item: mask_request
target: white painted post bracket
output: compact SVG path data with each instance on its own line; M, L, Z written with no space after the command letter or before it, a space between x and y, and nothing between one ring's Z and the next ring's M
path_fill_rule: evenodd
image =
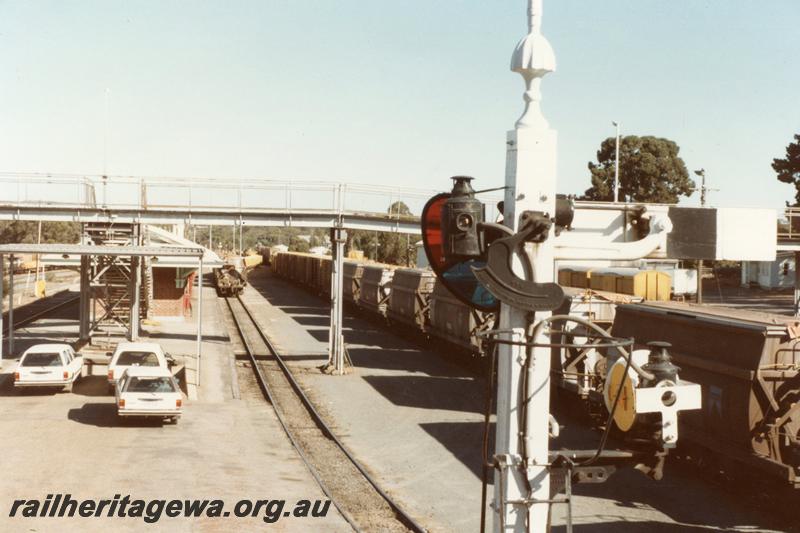
M678 411L701 409L701 388L699 384L680 382L676 385L659 386L635 389L635 413L661 413L662 441L664 448L673 448L677 445L678 435Z
M550 493L549 470L549 425L550 348L529 349L516 345L499 345L498 352L497 430L495 457L507 467L496 470L494 488L495 532L524 531L529 523L531 531L546 531L548 519ZM556 68L553 50L541 32L542 0L528 0L528 33L516 46L511 61L511 70L522 75L526 88L524 95L525 108L514 129L507 134L506 191L504 202L504 223L516 232L523 211L536 211L555 216L557 136L541 113L541 78ZM554 282L554 233L552 229L549 238L542 243L530 244L526 249L537 283ZM530 320L528 311L502 304L500 314L500 329L514 331L512 338L522 341ZM520 375L527 357L532 357L532 372L528 377L529 398L519 399ZM527 401L527 435L521 437L518 419L521 401ZM550 312L536 312L537 321L550 316ZM544 334L536 340L545 343ZM528 457L522 457L526 448Z

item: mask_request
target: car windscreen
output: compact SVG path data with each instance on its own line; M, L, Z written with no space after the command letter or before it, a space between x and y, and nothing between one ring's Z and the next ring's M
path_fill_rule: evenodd
M143 351L127 351L121 353L118 358L116 364L122 366L150 366L154 367L159 366L158 358L155 353Z
M50 366L62 366L62 362L59 353L30 353L25 355L20 364L20 366L27 367Z
M176 392L175 384L171 378L167 377L138 377L134 376L129 378L125 391L127 392L148 393L165 393Z

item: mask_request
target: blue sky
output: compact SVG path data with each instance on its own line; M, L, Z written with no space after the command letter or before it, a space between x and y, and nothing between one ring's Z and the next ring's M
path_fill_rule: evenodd
M0 1L0 170L100 174L103 170L105 91L109 89L108 173L123 175L289 177L447 189L452 174L476 175L480 188L503 183L505 136L521 112L523 83L507 66L515 43L526 33L526 1L337 0L171 1ZM544 79L543 111L559 135L559 191L578 194L589 186L588 161L593 159L602 139L615 133L610 121L621 121L623 134L664 136L677 141L689 169L706 168L714 205L780 207L793 197L793 187L777 182L769 165L800 130L800 69L798 64L800 1L778 0L757 3L740 0L545 0L543 30L555 50L559 70ZM685 204L698 204L697 194Z

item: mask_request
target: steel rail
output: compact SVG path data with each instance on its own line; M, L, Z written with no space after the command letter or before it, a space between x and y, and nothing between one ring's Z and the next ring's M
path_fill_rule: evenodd
M299 444L292 435L284 416L269 388L262 370L258 364L254 350L244 331L243 327L233 308L231 301L232 297L224 297L229 309L235 326L244 346L254 372L258 386L265 398L273 408L279 423L303 462L317 482L323 492L331 501L345 520L355 531L359 531L358 526L346 510L341 507L315 469ZM257 323L252 324L258 329Z
M21 328L46 316L51 313L78 301L80 300L80 296L75 296L52 306L15 321L12 326L14 330ZM4 316L8 313L4 311Z
M315 421L321 431L335 444L375 490L386 502L395 514L398 520L411 530L415 532L422 533L428 531L418 523L399 506L378 484L347 448L330 429L297 382L286 364L271 341L259 325L252 312L239 295L236 298L255 327L255 329L272 354L290 385L302 402L304 406Z

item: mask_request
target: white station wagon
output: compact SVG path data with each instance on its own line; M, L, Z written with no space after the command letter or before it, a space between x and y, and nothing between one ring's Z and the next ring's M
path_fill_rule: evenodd
M66 391L71 391L73 385L81 376L83 361L82 356L76 354L72 347L67 344L39 344L28 348L21 357L14 375L14 387L65 387Z
M122 342L117 345L116 349L111 358L108 368L108 376L107 374L109 392L113 394L115 385L126 369L138 367L160 368L168 369L170 360L159 344L155 343L141 342Z
M172 423L176 423L182 411L182 395L176 381L168 369L157 367L130 367L124 371L116 386L116 401L118 417L156 417L169 419Z

